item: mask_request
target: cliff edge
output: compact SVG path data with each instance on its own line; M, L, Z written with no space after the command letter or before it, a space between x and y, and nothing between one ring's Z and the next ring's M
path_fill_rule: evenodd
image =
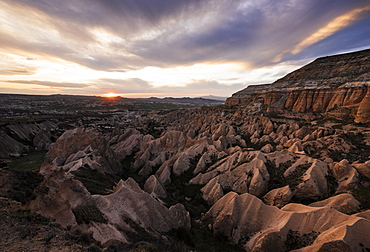
M234 94L226 101L225 105L235 105L244 104L253 107L260 107L265 104L267 108L285 110L301 113L310 112L324 113L338 117L346 117L350 116L355 122L362 123L370 122L370 49L361 51L331 56L321 57L297 70L293 71L282 78L269 85L260 85L250 86Z

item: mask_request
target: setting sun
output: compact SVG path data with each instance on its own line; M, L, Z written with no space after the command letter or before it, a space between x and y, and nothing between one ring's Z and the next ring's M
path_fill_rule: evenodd
M102 95L103 97L112 98L120 96L119 94L111 92L103 94Z

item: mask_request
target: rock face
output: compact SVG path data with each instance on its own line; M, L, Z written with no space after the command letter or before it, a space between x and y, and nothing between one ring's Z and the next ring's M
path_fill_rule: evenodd
M6 158L10 156L18 156L27 151L28 147L24 145L12 138L7 135L7 134L0 132L0 157L2 158Z
M357 122L365 123L370 121L370 50L365 50L357 52L319 58L307 65L264 87L260 86L250 86L243 90L236 93L226 101L227 105L245 104L250 107L254 107L259 103L262 105L267 105L272 108L286 110L299 113L310 112L328 113L340 117L351 116Z
M296 235L296 239L304 235L311 236L313 241L312 246L306 247L304 251L323 251L324 248L331 247L337 251L361 251L363 246L369 248L370 242L361 243L366 235L361 232L370 228L370 221L362 218L346 215L328 207L311 207L298 204L289 204L281 209L271 206L267 206L259 199L247 193L239 195L233 192L230 192L216 202L203 218L204 222L209 224L215 233L226 236L235 243L242 244L247 251L284 251L291 250L290 245L292 233ZM344 247L348 250L339 250Z
M267 88L271 85L269 84L262 84L260 85L251 85L244 89L233 94L232 97L233 98L228 98L226 102L227 105L236 105L242 103L246 103L253 93L260 91Z
M7 158L13 156L19 156L23 154L28 152L33 149L38 150L47 150L52 142L51 138L53 137L50 131L54 131L58 128L55 123L48 121L40 123L20 123L7 125L0 128L0 158Z
M82 128L77 128L73 130L67 131L60 137L57 140L51 147L46 156L45 160L40 169L40 173L47 173L53 170L57 170L62 169L66 171L73 171L83 167L91 168L93 170L97 170L102 173L121 174L122 170L121 164L119 163L115 153L108 147L106 140L95 131Z
M54 219L64 227L78 228L88 233L92 233L94 239L104 244L112 240L127 243L133 242L132 237L145 234L160 239L160 234L182 227L186 229L190 229L190 217L184 206L180 203L167 207L158 199L166 196L166 192L162 185L155 175L150 176L144 186L144 190L131 178L117 181L123 174L124 170L119 161L116 154L109 145L108 141L98 131L82 128L77 128L62 134L51 147L39 171L44 176L44 180L36 191L37 198L29 204L32 209ZM119 144L114 144L117 154L130 155L130 151L138 151L138 145L132 144L133 139L128 136L117 140ZM136 134L137 132L131 131L135 139L146 142L154 139Z

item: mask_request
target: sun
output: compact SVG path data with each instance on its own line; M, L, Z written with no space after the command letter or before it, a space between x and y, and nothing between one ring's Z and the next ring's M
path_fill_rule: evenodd
M102 94L103 97L112 98L114 98L120 96L119 94L113 92L109 92L109 93Z

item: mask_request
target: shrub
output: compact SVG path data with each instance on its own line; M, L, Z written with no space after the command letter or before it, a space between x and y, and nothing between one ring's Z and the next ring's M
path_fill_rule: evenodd
M286 249L286 251L289 251L306 247L311 245L320 233L315 231L313 231L309 233L303 234L302 237L298 231L294 231L290 229L287 234L285 243Z
M80 205L73 209L72 210L73 213L75 217L78 224L82 224L84 223L88 224L92 222L105 223L107 223L107 220L103 214L96 206L91 204L92 205Z

